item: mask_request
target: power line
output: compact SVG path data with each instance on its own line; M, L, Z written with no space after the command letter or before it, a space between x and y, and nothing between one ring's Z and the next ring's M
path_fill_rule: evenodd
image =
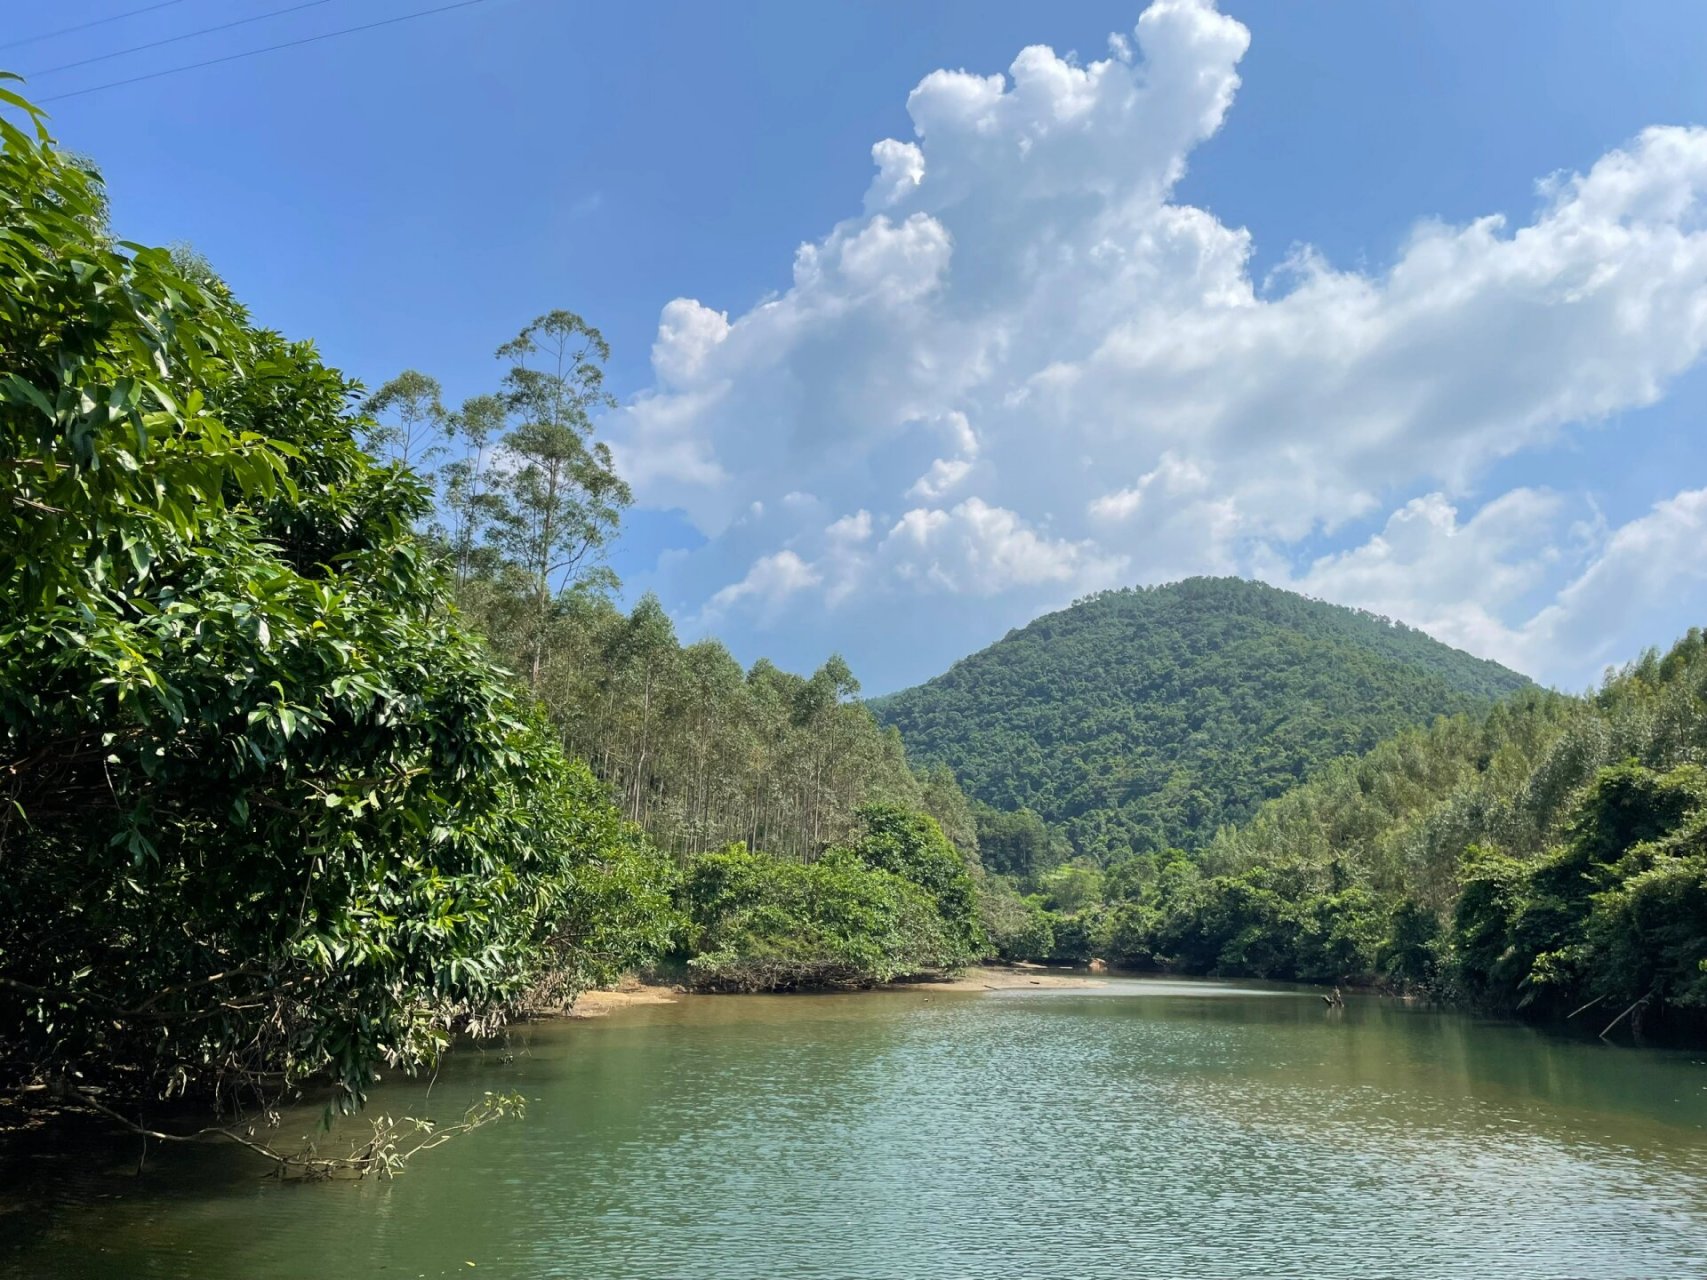
M39 103L44 104L164 77L279 50L295 47L485 3L488 0L457 0L457 2L373 22L228 55L38 99Z
M158 0L160 2L112 15L108 17L89 21L53 31L0 44L0 49L8 49L82 31L126 18L150 12L184 2L181 0Z
M31 80L47 75L112 59L217 32L324 4L330 0L304 0L304 2L161 39L113 52L97 55L29 73L26 78Z

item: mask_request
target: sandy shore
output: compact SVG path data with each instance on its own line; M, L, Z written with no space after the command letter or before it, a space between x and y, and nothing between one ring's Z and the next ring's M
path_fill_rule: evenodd
M1010 967L971 967L953 979L931 980L892 984L877 989L896 991L943 991L972 992L1042 988L1086 988L1106 985L1103 979L1083 974L1051 971L1040 966L1019 965ZM638 1006L677 1003L685 993L684 988L647 984L630 977L614 988L589 990L581 993L567 1016L573 1018L601 1017L622 1009Z
M613 989L597 989L585 991L579 995L567 1016L574 1018L587 1018L604 1016L616 1010L642 1005L668 1004L677 1002L683 993L680 988L646 984L630 977Z
M1020 965L1012 967L972 967L953 980L907 984L907 989L971 991L1027 989L1036 987L1053 988L1087 988L1107 985L1103 979L1079 973L1065 973L1037 967Z

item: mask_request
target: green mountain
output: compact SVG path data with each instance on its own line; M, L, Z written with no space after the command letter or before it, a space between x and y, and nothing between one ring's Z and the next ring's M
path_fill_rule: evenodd
M1000 809L1028 808L1064 826L1078 852L1102 856L1172 847L1194 848L1336 758L1367 751L1400 729L1480 707L1531 684L1527 677L1444 645L1401 623L1239 579L1196 578L1165 586L1108 591L1036 620L928 682L870 703L880 720L899 729L913 759L948 763L971 795Z

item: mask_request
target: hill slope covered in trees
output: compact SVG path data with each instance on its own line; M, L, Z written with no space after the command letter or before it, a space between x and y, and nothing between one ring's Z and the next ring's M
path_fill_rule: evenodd
M1364 756L1335 762L1307 783L1264 805L1249 823L1222 831L1194 856L1141 854L1095 868L1081 861L1033 877L1023 910L1008 906L1001 943L1011 957L1074 961L1100 954L1118 962L1198 973L1323 981L1355 980L1426 989L1498 1012L1640 1030L1644 1024L1698 1040L1707 1023L1707 769L1707 639L1695 629L1663 656L1649 652L1584 699L1532 689L1479 715L1460 715L1403 732Z
M1518 673L1451 648L1402 624L1247 581L1199 578L1165 586L1106 592L1034 621L925 684L871 703L881 720L899 729L913 758L951 765L970 795L999 809L1029 809L1065 827L1077 851L1101 857L1202 844L1222 825L1248 818L1263 801L1281 795L1333 759L1363 752L1402 729L1484 706L1531 683Z

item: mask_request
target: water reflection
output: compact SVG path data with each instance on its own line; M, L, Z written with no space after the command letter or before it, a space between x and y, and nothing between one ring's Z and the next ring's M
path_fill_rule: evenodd
M1099 989L689 1000L593 1022L525 1028L511 1056L456 1055L434 1090L449 1111L483 1088L517 1088L533 1100L525 1122L491 1127L430 1156L398 1183L280 1188L226 1154L170 1152L137 1178L114 1162L74 1171L14 1162L39 1192L30 1233L9 1233L11 1274L38 1276L494 1275L524 1277L1380 1276L1682 1275L1700 1269L1707 1232L1707 1073L1696 1055L1614 1049L1371 998L1328 1011L1314 992L1183 982L1117 981ZM418 1098L400 1085L381 1100L395 1110Z

